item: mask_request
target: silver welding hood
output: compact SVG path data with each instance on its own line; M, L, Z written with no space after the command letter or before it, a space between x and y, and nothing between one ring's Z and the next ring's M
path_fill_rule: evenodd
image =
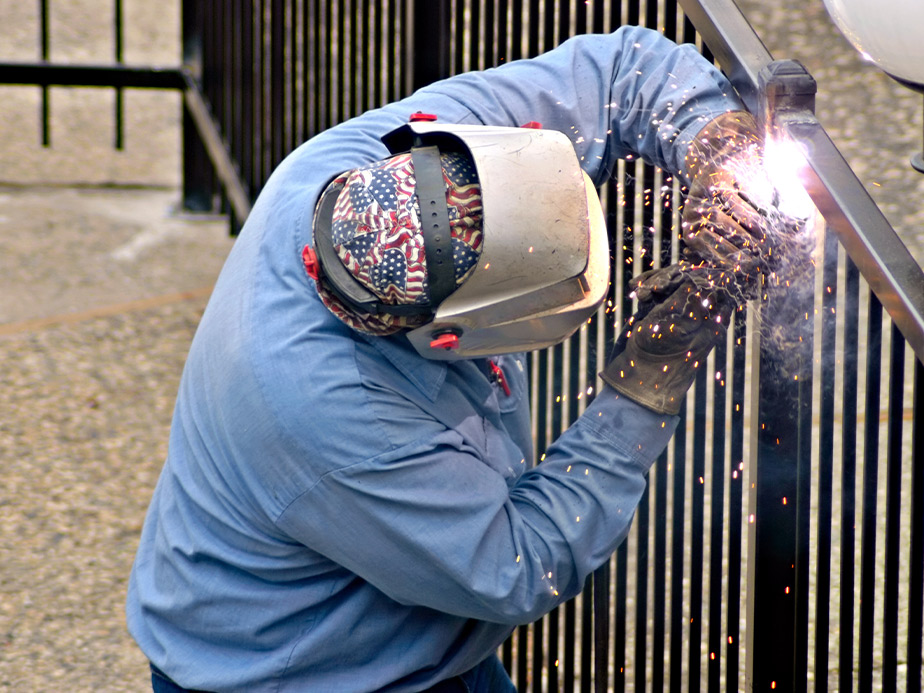
M382 137L392 154L435 146L440 152L455 151L469 155L474 163L481 189L483 229L481 255L467 278L436 305L431 321L406 333L410 341L421 355L430 359L453 360L540 349L560 343L576 331L596 311L606 295L609 282L609 250L606 224L594 185L581 168L571 142L565 134L552 130L472 125L448 125L431 122L411 122ZM423 220L424 203L417 180Z

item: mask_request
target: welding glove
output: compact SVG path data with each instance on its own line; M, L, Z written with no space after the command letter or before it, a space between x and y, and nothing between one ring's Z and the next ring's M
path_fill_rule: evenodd
M685 260L692 264L702 264L732 273L738 281L745 284L761 270L765 270L769 256L772 252L767 234L768 210L772 205L773 188L762 168L761 157L762 141L755 118L748 112L736 111L720 115L705 126L690 146L687 163L690 186L683 214L683 237L686 244Z
M631 284L638 299L638 310L623 328L605 369L599 374L605 382L625 396L655 412L673 415L678 414L687 391L712 348L724 339L730 317L736 306L726 291L713 285L708 275L672 266L638 276Z

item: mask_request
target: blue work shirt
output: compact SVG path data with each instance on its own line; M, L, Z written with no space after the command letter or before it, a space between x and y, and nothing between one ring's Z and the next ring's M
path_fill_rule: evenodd
M436 114L442 122L518 126L533 120L570 135L583 168L598 185L607 182L618 158L638 155L675 173L683 173L686 147L705 123L724 111L743 108L726 80L690 46L679 47L653 31L632 27L607 35L580 36L537 58L454 77L326 131L296 149L270 177L230 254L193 341L179 389L166 462L147 515L128 591L127 615L130 631L150 660L182 686L217 691L416 691L470 669L493 653L515 626L536 619L579 592L588 574L606 561L625 536L652 462L668 443L677 419L653 413L605 388L533 467L526 356L500 357L512 393L507 395L492 381L484 360L446 362L423 359L403 336L367 337L346 327L323 306L301 260L318 195L335 175L389 155L379 138L419 111Z

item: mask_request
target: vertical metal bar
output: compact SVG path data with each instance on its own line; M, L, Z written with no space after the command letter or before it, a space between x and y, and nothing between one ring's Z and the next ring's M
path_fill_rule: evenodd
M287 74L287 92L289 96L288 116L289 120L289 137L286 149L286 155L304 140L301 100L298 64L302 60L300 34L300 25L299 20L304 4L304 0L289 0L286 21L286 26L289 50L286 62ZM360 86L363 82L362 71L356 70L354 74L354 87Z
M184 100L182 112L183 172L183 205L185 209L193 211L210 211L213 206L212 200L214 193L214 174L208 154ZM183 0L182 7L183 60L185 66L195 74L197 86L203 89L204 55L204 44L205 40L202 16L204 10L203 6L193 0Z
M210 0L206 13L209 27L206 42L207 68L203 74L203 84L211 111L220 132L227 132L228 73L225 69L227 62L226 53L231 50L225 38L227 21L220 0ZM223 187L216 183L215 189L219 211L223 214L229 211L228 198ZM232 215L232 230L234 224Z
M924 634L924 361L914 359L912 419L912 473L909 499L911 511L909 551L908 615L907 670L907 692L921 693L922 687L922 638Z
M677 39L677 0L664 0L664 6L665 6L663 22L663 31L664 35L676 41Z
M413 72L410 64L402 64L401 42L393 39L399 35L400 25L399 18L399 0L391 0L387 3L386 20L384 30L384 42L386 46L394 46L393 50L388 54L388 66L386 72L391 78L387 81L386 102L390 102L403 96L403 84L408 72Z
M44 62L49 60L50 48L49 19L48 14L49 10L48 5L48 0L39 0L39 10L40 44L41 60ZM50 88L46 85L41 86L41 99L42 147L50 147Z
M545 11L539 17L543 19L543 34L540 46L540 52L545 52L554 46L555 32L556 27L555 20L555 7L558 3L554 0L546 3Z
M513 648L515 636L515 630L502 644L500 650L500 657L502 665L512 678L513 666Z
M755 690L783 689L797 691L797 657L796 570L800 548L798 542L797 503L799 466L808 462L801 458L801 437L811 433L800 428L803 411L811 406L810 359L801 358L795 363L796 373L785 380L776 373L774 360L777 354L762 336L760 350L755 356L759 365L759 386L754 388L757 423L754 427L752 449L756 451L756 469L751 473L756 479L752 488L752 505L755 509L755 520L751 525L750 560L748 669L751 687ZM787 325L773 322L765 306L762 311L765 327L762 331L786 329Z
M253 201L253 192L256 188L254 155L255 123L254 112L255 104L254 71L253 0L240 0L241 32L240 62L241 76L241 122L240 167L242 178L251 194L251 201Z
M671 691L681 690L683 686L683 671L682 652L684 640L684 570L685 548L684 543L686 502L686 452L687 407L684 401L680 413L680 419L673 440L673 499L671 537L672 553L671 557L670 636L669 656L670 660L668 687Z
M875 574L876 570L876 539L879 427L882 330L882 305L871 292L868 309L868 336L865 407L864 463L863 468L863 502L861 542L860 626L858 690L862 693L872 692L874 637L874 609L876 598Z
M484 42L480 26L482 3L478 0L474 0L469 7L470 22L471 30L469 34L469 50L472 69L483 69L484 65L483 57L484 51Z
M807 333L803 340L805 344L800 343L803 358L804 370L798 374L800 385L799 390L800 404L798 424L798 452L796 510L795 599L794 668L796 691L806 691L808 678L808 640L810 581L810 542L812 513L811 502L813 427L813 369L812 365L814 337L813 331L814 301L814 270L804 279L810 288L808 297L803 306Z
M532 689L533 693L543 693L543 680L542 671L544 660L544 626L545 618L535 621L532 625L533 634L532 661Z
M482 47L481 51L483 58L480 69L495 66L497 58L498 28L495 19L495 3L491 0L484 0L476 5L482 5L481 13L483 24Z
M369 105L374 108L382 106L380 99L380 70L381 58L380 43L381 39L378 18L378 2L369 0L365 14L366 28L365 33L368 38L366 49L366 61L367 71L366 76ZM313 4L317 0L309 0Z
M305 135L306 139L313 137L317 132L315 104L316 100L315 91L316 79L315 75L316 67L316 4L318 0L306 0L302 17L303 47L303 55L301 59L302 69L302 89L304 93L303 108L304 112L303 117L305 124ZM364 77L372 90L375 83L374 73L370 73ZM370 52L375 51L376 41L371 39L367 48Z
M314 77L315 121L318 132L322 132L332 125L330 117L330 101L328 94L330 87L330 73L331 69L330 58L331 42L328 16L330 3L320 0L315 1L315 44L314 49L316 54ZM391 72L386 68L379 73L384 77ZM384 47L390 45L383 41L380 45ZM385 99L390 98L386 94Z
M511 0L511 28L510 32L511 38L511 49L508 55L510 60L521 59L524 55L524 49L522 37L523 7L523 0Z
M122 150L124 146L124 93L122 87L115 87L115 103L114 110L115 130L114 145L117 150ZM114 59L117 64L121 64L123 60L123 23L122 0L114 0Z
M509 25L508 14L510 3L506 0L498 0L491 3L494 19L494 45L495 53L493 57L493 65L500 65L508 62L511 51L511 46L508 33Z
M539 20L542 10L542 3L538 0L529 0L529 15L527 45L526 57L533 57L537 55L542 51L539 43L540 37L540 25Z
M616 552L615 581L615 609L614 634L612 649L614 670L613 691L617 693L625 690L627 657L626 640L627 601L628 537L619 547Z
M508 672L513 672L513 634L501 645L501 654L500 656L503 667Z
M696 376L694 387L692 478L690 496L691 535L695 538L704 537L704 510L707 379L705 363ZM693 540L690 547L690 557L688 637L688 689L693 693L700 690L700 665L702 630L703 556L703 541Z
M558 690L558 682L559 662L558 653L559 625L562 608L560 607L552 611L546 618L548 625L548 642L545 659L545 668L547 672L547 677L548 685L551 690Z
M842 445L841 512L840 523L841 531L839 631L846 636L841 638L838 665L839 682L838 691L849 693L853 690L853 650L855 562L856 462L858 378L859 269L848 256L846 262L844 314Z
M725 441L726 393L728 350L726 343L721 343L715 350L716 375L714 380L711 477L710 524L709 548L710 552L707 654L707 690L716 692L720 691L722 654L722 600L723 572L722 563L723 555L725 468Z
M741 524L743 505L744 427L747 332L747 306L743 306L735 313L734 326L734 340L732 374L733 380L731 423L730 456L732 466L729 483L728 579L727 589L728 597L726 620L726 689L733 690L737 685L739 675L740 645L740 624L742 539Z
M581 653L579 671L582 693L588 693L592 690L599 692L606 691L600 687L606 680L606 676L593 683L591 672L600 673L600 661L608 662L606 643L608 632L602 629L609 624L608 609L608 594L610 585L609 574L609 560L586 580L582 598ZM576 639L578 634L571 630L572 636ZM573 690L573 684L564 690Z
M610 5L610 11L609 15L610 19L610 30L613 31L622 24L622 4L621 0L611 0ZM628 0L630 3L634 0Z
M629 0L627 8L627 19L626 23L629 25L637 25L641 24L640 17L641 19L641 0Z
M653 590L652 599L653 603L652 664L651 678L653 691L663 691L664 671L664 657L656 655L664 652L665 640L666 597L667 529L668 455L666 449L659 457L656 463L655 492L654 568Z
M575 4L574 12L575 16L575 21L576 33L580 34L588 32L587 7L589 3L582 0L578 0Z
M816 577L815 638L814 659L816 691L828 691L829 600L830 590L834 436L835 390L837 271L838 249L837 237L830 229L826 229L824 245L821 312L821 391L819 429Z
M275 169L285 154L287 135L285 128L285 0L270 0L270 28L269 45L270 63L269 67L270 123L269 138L270 154L270 170Z
M897 690L899 587L899 559L901 543L900 518L902 487L902 443L905 348L905 340L893 322L891 333L887 447L887 472L886 493L887 491L883 611L882 678L881 690Z
M362 63L362 69L356 71L360 76L363 99L360 111L363 112L377 106L374 96L374 90L375 74L372 67L373 59L370 48L373 44L373 27L370 19L374 3L369 0L362 0L359 19L360 27L359 31L360 39L357 47Z
M576 602L573 598L563 606L564 616L564 652L562 658L561 665L564 690L573 690L574 682L578 671L575 665L577 634ZM585 593L589 588L585 585ZM588 578L589 585L592 578Z
M552 36L547 38L548 47L551 47L565 40L570 35L571 13L571 8L570 3L566 0L557 3L558 7L558 21L557 26Z
M228 33L229 20L222 0L213 0L211 4L212 10L209 16L211 25L212 67L207 76L213 87L209 103L220 133L230 132L229 114L231 99L231 76L228 67L231 48ZM232 233L236 232L238 225L223 185L215 185L220 202L220 212L229 214Z
M518 691L527 691L529 656L529 634L531 630L529 626L524 625L517 628L517 645L518 643L517 653L516 682Z
M332 96L332 102L336 104L336 112L335 125L343 122L350 117L349 100L350 89L349 91L350 70L348 49L349 43L349 38L346 26L346 18L349 13L349 0L341 0L332 4L336 11L336 21L334 25L334 31L337 49L336 74L337 75L335 92Z
M581 683L581 690L588 693L591 689L589 672L594 671L594 690L598 693L606 693L609 689L609 629L610 623L609 612L609 593L611 582L611 562L607 560L593 575L593 602L594 606L593 623L594 634L593 661L593 667L585 651L590 651L589 640L585 640L582 650ZM589 610L585 608L584 618L586 619Z
M267 71L267 40L265 27L267 0L254 0L254 10L252 15L254 44L253 57L254 91L253 109L254 125L254 172L255 188L251 191L254 195L258 194L269 175L270 146L267 131L270 121L267 105L269 101L267 94L269 81Z
M227 139L231 150L231 157L236 163L243 179L247 185L247 177L244 172L246 165L244 154L244 149L247 137L244 127L244 106L245 102L243 90L245 65L242 61L245 41L244 32L249 23L245 24L242 14L242 0L231 0L227 13L230 23L229 42L234 46L227 69L230 74L230 81L233 91L233 95L230 105L230 117L231 127L228 133L235 133Z
M638 505L634 521L637 540L635 582L636 589L635 606L635 621L636 625L634 661L635 669L635 685L637 690L643 690L646 684L647 670L646 664L647 656L646 638L648 622L648 590L649 542L650 490L646 487Z
M466 67L465 60L466 49L465 18L466 14L463 1L456 0L455 5L455 11L451 16L451 22L455 30L451 31L452 41L449 47L453 48L451 61L450 74L456 74L465 71Z
M595 2L591 4L591 27L590 31L593 33L603 33L605 30L604 17L605 19L605 3L601 2Z
M429 0L414 2L413 59L413 88L416 89L448 76L451 72L451 62L450 47L451 43L450 28L451 7L449 0ZM472 31L473 42L478 32Z

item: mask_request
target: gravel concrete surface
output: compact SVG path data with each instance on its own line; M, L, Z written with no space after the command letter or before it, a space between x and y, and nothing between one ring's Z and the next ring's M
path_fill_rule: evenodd
M0 461L5 475L0 490L0 691L140 691L149 688L145 660L124 629L124 588L147 502L164 458L174 395L188 347L214 279L231 244L224 219L188 216L177 209L179 177L178 95L159 92L126 92L125 149L113 150L113 91L52 89L52 147L40 147L39 89L0 87L0 358ZM819 81L818 115L919 261L924 261L924 177L909 170L907 157L922 146L922 101L861 61L828 21L821 0L740 0L775 57L800 59ZM112 53L109 5L95 0L59 0L52 5L52 59L107 61ZM126 3L126 60L171 65L179 53L177 0L155 3ZM0 4L0 61L37 58L36 3L4 2Z

